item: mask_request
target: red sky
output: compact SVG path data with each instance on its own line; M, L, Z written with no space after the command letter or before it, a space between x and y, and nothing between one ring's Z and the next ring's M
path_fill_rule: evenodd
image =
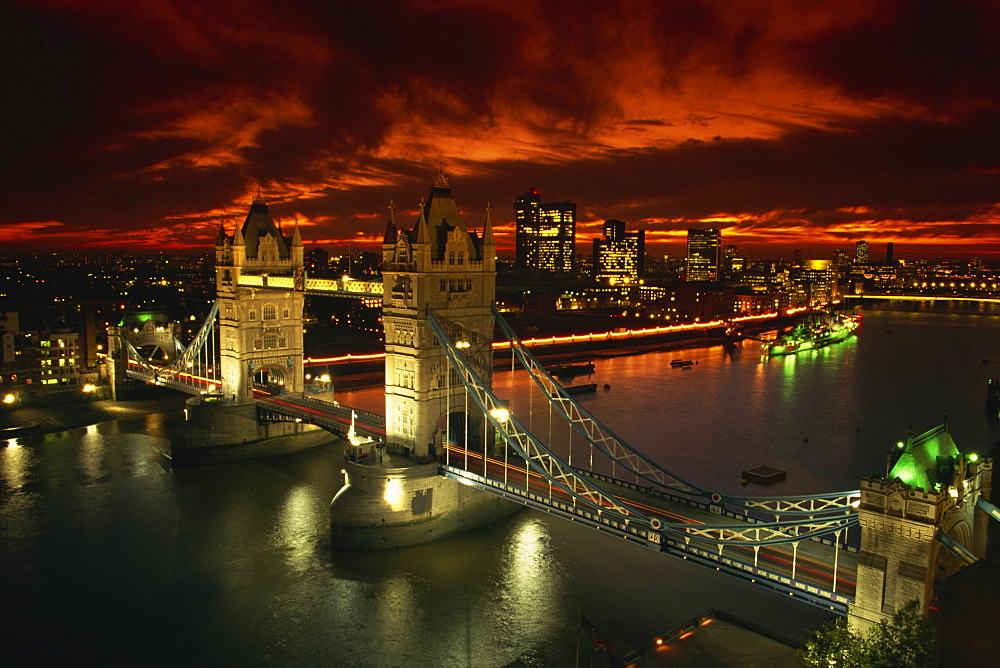
M514 198L534 186L546 201L576 201L581 252L606 218L624 219L629 229L646 229L649 250L679 254L688 227L722 226L724 238L754 256L790 255L796 248L818 258L867 238L874 250L893 240L898 255L1000 254L1000 10L996 2L846 2L842 0L610 1L243 2L190 0L9 0L1 9L4 99L0 140L0 248L9 250L210 248L221 218L231 231L259 186L283 225L299 222L304 238L336 252L338 244L378 245L391 199L400 224L409 226L434 174L443 166L468 224L481 227L488 202L501 244L511 245Z

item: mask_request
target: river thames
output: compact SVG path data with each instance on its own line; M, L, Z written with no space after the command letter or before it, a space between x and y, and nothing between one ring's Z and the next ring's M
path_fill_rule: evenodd
M424 546L384 553L330 552L327 506L341 483L342 444L337 442L309 452L257 461L199 468L172 468L166 436L181 414L172 412L125 419L48 435L8 441L0 452L0 597L0 657L7 666L82 663L164 665L467 666L573 666L579 637L586 656L590 637L578 634L581 613L625 652L715 606L793 636L823 624L827 613L720 574L527 509L490 527ZM856 488L862 474L885 471L886 455L895 442L935 426L946 416L959 449L986 455L1000 438L1000 427L984 413L986 379L1000 375L1000 314L866 309L859 336L834 346L797 356L762 361L758 342L596 360L592 381L612 387L583 399L584 406L621 436L676 473L705 487L741 494L765 493L761 487L740 485L741 469L767 464L788 470L787 481L765 489L768 495L811 493ZM510 399L515 411L526 400L517 373L498 371L494 379L497 394ZM341 403L383 412L378 388L338 394ZM679 356L698 363L680 370L668 364Z

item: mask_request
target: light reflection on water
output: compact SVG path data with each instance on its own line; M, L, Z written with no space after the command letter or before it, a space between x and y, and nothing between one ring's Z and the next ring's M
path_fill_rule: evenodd
M70 662L254 665L441 666L572 666L581 612L623 646L633 646L714 606L793 633L826 618L821 613L691 565L537 512L526 511L486 528L419 547L383 553L330 553L327 507L340 482L341 446L334 443L307 453L229 465L174 470L164 452L175 414L134 418L8 443L0 452L0 596L8 613L0 629L0 658L7 664ZM1000 318L891 313L866 315L861 337L813 355L762 361L753 341L731 352L718 348L598 360L594 381L613 388L583 399L585 405L615 430L679 473L702 483L739 491L739 468L765 463L789 468L789 479L778 493L856 486L859 474L884 464L884 449L913 421L917 431L934 426L946 402L958 447L977 450L996 441L996 424L983 417L985 380L1000 362ZM503 372L496 374L497 393L528 409L531 422L547 430L548 414L539 397L530 398ZM339 393L342 403L382 412L380 391ZM687 371L670 367L668 361L682 356L699 362ZM60 629L44 642L31 640L38 627Z

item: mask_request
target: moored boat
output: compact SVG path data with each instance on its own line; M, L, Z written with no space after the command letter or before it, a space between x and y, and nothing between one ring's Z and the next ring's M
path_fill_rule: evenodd
M597 388L597 383L588 383L590 384L585 384L570 386L564 386L562 389L569 395L596 392Z
M770 357L787 355L809 350L821 348L844 340L853 334L860 323L861 315L841 316L828 315L819 319L808 319L797 325L778 337L767 345L767 355Z
M568 377L593 373L595 369L595 365L591 362L590 363L559 365L553 366L548 368L549 373L554 376L561 377Z

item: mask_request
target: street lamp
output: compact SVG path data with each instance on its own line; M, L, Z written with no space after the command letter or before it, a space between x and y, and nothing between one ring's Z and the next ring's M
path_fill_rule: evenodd
M12 394L6 394L3 398L3 403L9 405L14 403L16 399L16 395Z

